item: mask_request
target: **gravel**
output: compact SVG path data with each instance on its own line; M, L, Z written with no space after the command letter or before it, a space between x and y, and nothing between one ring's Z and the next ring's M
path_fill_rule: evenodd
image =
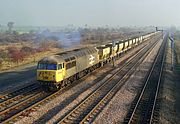
M89 75L84 79L81 80L83 81L78 81L79 83L73 87L66 91L64 93L50 101L43 106L41 106L38 110L31 113L30 114L28 117L26 117L15 123L19 124L30 123L52 123L58 119L60 117L66 112L68 111L78 103L90 93L98 86L102 84L104 81L105 80L112 75L112 73L106 74L106 77L104 74L113 69L112 64L110 64L98 70ZM121 57L120 59L116 61L116 64L127 58L132 54L133 54L135 50L139 49L138 48L134 48L133 50L128 52L125 56ZM105 78L96 84L94 86L93 84L95 83L94 79L95 81L98 77L102 77L102 76ZM134 94L131 90L129 91L124 91L123 94L126 93L130 93L129 97ZM124 97L124 102L128 101L126 97ZM145 45L143 44L138 47L141 48ZM120 94L119 96L122 98L122 97Z
M130 108L131 104L135 97L138 91L142 86L143 81L146 74L147 74L148 70L152 64L152 63L162 42L162 39L153 49L153 50L147 57L139 67L136 71L125 84L117 93L109 103L102 111L98 116L93 123L96 124L104 124L119 123L123 123L123 121L127 113L129 108Z
M17 83L19 84L13 83L15 84L8 85L4 88L1 88L0 91L0 97L2 94L2 96L10 93L17 90L29 85L36 83L37 83L36 79L34 78L32 78L25 81Z

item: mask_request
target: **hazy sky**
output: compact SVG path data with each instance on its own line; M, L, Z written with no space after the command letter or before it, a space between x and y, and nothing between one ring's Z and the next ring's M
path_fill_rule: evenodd
M180 0L0 0L0 24L5 24L9 21L14 21L18 25L24 25L47 26L62 26L70 24L73 24L77 26L81 25L83 27L86 23L90 26L101 26L106 25L115 26L119 25L120 26L138 26L155 25L162 26L166 25L169 26L173 25L180 26Z

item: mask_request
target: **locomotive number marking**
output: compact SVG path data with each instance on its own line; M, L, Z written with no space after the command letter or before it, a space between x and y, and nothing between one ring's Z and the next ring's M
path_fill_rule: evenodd
M89 64L93 65L94 61L94 58L96 58L92 55L91 54L89 60L90 60Z

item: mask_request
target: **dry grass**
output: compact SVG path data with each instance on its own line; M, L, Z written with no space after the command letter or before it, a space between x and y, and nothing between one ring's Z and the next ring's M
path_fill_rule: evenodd
M20 49L25 46L32 46L32 43L28 42L30 43L24 42L20 42L22 43L11 43L5 44L1 44L0 47L1 50L5 50L9 47L17 47L15 48Z
M38 61L44 57L56 54L64 51L68 51L74 49L80 48L92 45L93 44L80 45L82 44L78 45L77 45L73 48L50 48L49 50L41 52L35 53L34 55L30 55L27 57L23 59L25 60L18 62L20 63L5 61L2 63L2 68L1 66L0 71L8 70L13 68L16 67L28 64L36 64ZM12 43L14 44L3 45L5 46L0 46L0 49L5 49L9 47L14 45L19 49L20 49L25 46L30 46L30 45L26 43L27 44L21 43ZM33 47L32 44L31 46Z
M15 67L31 63L35 63L41 59L42 58L46 56L54 54L59 52L60 50L61 52L61 49L57 49L55 48L49 51L41 52L33 54L35 55L30 55L24 59L24 60L18 63L14 62L7 62L5 61L1 64L3 64L0 70L2 71L5 70L11 69Z

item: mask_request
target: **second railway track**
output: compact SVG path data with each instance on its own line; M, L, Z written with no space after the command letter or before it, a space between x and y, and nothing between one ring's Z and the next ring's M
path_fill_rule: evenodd
M35 89L29 92L30 94L28 95L28 94L16 97L11 99L9 99L7 101L0 103L0 107L2 108L0 109L0 123L13 116L14 114L18 113L24 109L26 109L28 107L48 96L50 93L46 93L40 89L37 90ZM34 93L30 93L34 91ZM34 90L36 90L35 92Z
M125 124L145 124L158 123L156 119L155 118L155 109L157 101L158 94L162 76L163 69L164 63L165 53L167 38L167 33L164 38L163 42L160 48L153 64L151 70L150 70L145 82L145 83L141 91L137 96L134 101L127 116L124 121Z
M15 90L9 93L5 93L7 94L1 96L0 99L0 103L5 102L7 100L17 96L25 93L35 88L39 88L39 87L36 83L32 83L34 84L27 85L21 88Z

